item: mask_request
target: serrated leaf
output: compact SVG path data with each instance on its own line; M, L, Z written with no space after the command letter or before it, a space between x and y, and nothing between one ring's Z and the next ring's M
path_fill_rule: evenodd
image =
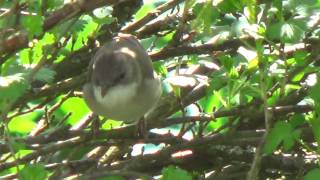
M303 37L306 27L305 22L304 22L301 20L289 20L285 22L280 22L270 25L267 29L267 37L272 40L279 40L284 43L295 43L300 41Z
M281 39L283 42L294 43L298 42L299 41L303 38L304 30L305 29L302 24L298 21L288 21L288 23L286 23L282 26L281 31Z
M32 54L32 53L30 48L26 48L24 49L19 52L20 62L22 64L31 64Z
M292 126L288 123L281 121L279 123L278 121L275 125L271 130L267 138L267 140L264 147L264 151L266 154L270 154L277 149L277 148L285 139L287 142L286 147L289 147L291 144L292 143L290 139L289 139L293 130Z
M188 174L188 172L179 168L172 166L170 166L162 170L163 180L192 180L192 176Z
M291 24L285 23L284 23L281 28L281 32L280 33L281 37L288 37L286 38L291 39L294 35L294 29Z
M41 180L46 179L47 175L48 177L48 172L46 171L44 166L40 164L34 164L32 165L28 165L26 166L18 172L19 179L22 180Z
M32 51L32 56L31 63L33 63L34 64L39 62L43 56L43 45L41 41L40 41L31 49Z
M77 32L77 37L76 42L75 42L73 47L75 48L72 50L77 50L81 48L84 44L85 43L88 41L88 37L97 29L98 25L98 24L93 21L89 21L84 27L82 31L78 33Z
M53 44L55 41L55 35L51 33L46 32L42 39L41 40L43 45Z

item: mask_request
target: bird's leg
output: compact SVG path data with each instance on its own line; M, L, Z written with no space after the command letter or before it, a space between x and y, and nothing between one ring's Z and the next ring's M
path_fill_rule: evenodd
M137 129L138 133L138 136L144 139L148 139L148 136L147 125L144 117L140 118L140 119L137 124L138 130Z
M100 120L98 115L94 115L96 116L94 117L91 125L91 128L93 136L96 136L98 133L100 129L101 125Z

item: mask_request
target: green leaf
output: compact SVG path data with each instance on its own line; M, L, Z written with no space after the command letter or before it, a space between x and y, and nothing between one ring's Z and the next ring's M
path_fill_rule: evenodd
M22 95L29 87L29 85L24 78L22 73L17 73L17 74L9 76L0 76L0 111L3 110L7 110L8 105L12 103Z
M290 124L291 124L293 128L295 128L305 123L306 122L305 120L305 116L301 114L297 114L293 115L290 119Z
M32 57L32 52L30 48L26 48L24 49L19 52L20 62L22 64L31 64L32 62L31 63Z
M97 29L98 25L97 23L91 20L89 20L87 24L84 27L82 31L77 33L77 38L75 43L74 44L74 49L72 50L77 50L81 48L84 44L85 43L88 41L88 37Z
M313 102L320 102L320 92L319 94L320 90L320 84L319 82L317 83L312 87L310 89L308 92L308 94L310 97L311 98L315 101Z
M234 67L234 61L229 55L226 55L219 57L220 62L221 62L223 67L225 68L228 73L230 73L230 72Z
M285 21L282 21L271 25L267 28L267 32L266 34L269 39L274 40L279 40L284 43L294 43L298 42L302 39L306 29L307 29L305 24L306 23L301 20L291 20L293 19L283 22Z
M242 9L245 4L243 2L246 0L229 0L225 1L220 1L218 5L218 8L224 13L232 13Z
M22 17L22 24L25 29L29 32L29 38L31 38L35 35L36 36L40 36L43 32L43 17L39 15L29 15L31 16L26 16Z
M293 79L292 77L292 82L300 82L302 79L303 77L304 79L305 73L306 72L302 71L294 75Z
M275 125L271 130L267 138L267 140L264 147L264 151L266 154L270 154L277 149L278 145L279 146L283 141L284 143L285 148L290 148L294 142L291 141L293 141L291 135L293 129L291 125L291 124L281 121L280 121L275 124Z
M214 95L213 96L211 92L208 92L206 97L201 99L200 102L200 103L203 108L201 109L203 109L205 113L212 113L214 109L214 108L218 108L221 104L218 98L217 99Z
M272 93L272 96L268 98L267 102L268 104L268 105L272 106L276 105L276 104L281 96L281 94L279 93L281 93L280 89L276 89L278 90L274 91L274 93Z
M139 20L140 19L146 15L154 9L156 7L151 3L144 3L143 5L138 11L135 15L135 20Z
M124 178L120 176L109 176L105 177L101 177L97 180L124 180Z
M303 179L306 180L318 180L320 177L320 169L318 168L314 168L316 169L313 169L306 174Z
M15 141L11 141L10 143L14 151L14 152L18 152L17 151L26 149L26 144L21 142Z
M153 65L154 69L157 73L159 75L166 76L168 73L166 66L162 63L164 62L156 61L158 62L154 62Z
M188 174L188 172L177 167L171 166L168 167L162 170L163 180L192 180L192 176Z
M282 18L283 4L282 0L274 0L272 1L274 6L276 7L278 11L277 12L277 18L280 20Z
M44 67L40 69L39 69L35 75L34 74L34 79L37 80L45 82L50 83L53 81L54 77L56 74L56 72L48 68Z
M124 124L122 123L124 122L120 121L109 119L109 120L105 122L105 123L101 125L101 129L108 130L118 127L122 126Z
M93 21L101 26L102 25L106 24L110 24L116 20L115 18L107 16L108 17L99 18L93 17Z
M194 6L193 11L195 13L197 18L193 21L193 27L194 29L198 29L203 28L201 29L205 32L210 32L210 28L212 24L216 21L219 16L219 13L217 8L212 6L212 5L211 1L206 1L206 3L199 3Z
M316 111L316 113L314 113L314 117L309 119L310 125L311 123L311 128L312 128L315 139L318 144L320 144L320 120L319 115Z
M228 117L223 117L221 118L217 118L213 121L209 121L211 122L209 123L207 128L208 132L213 132L211 131L216 130L227 124L229 122L230 122Z
M266 32L267 38L271 39L272 40L279 40L280 38L280 36L281 28L283 24L282 22L277 22L279 23L271 24L268 28L267 26L267 30Z
M250 23L254 23L256 22L257 12L256 0L247 0L245 1L246 7L244 9L244 13L248 19L248 20Z
M46 32L42 39L41 40L43 45L53 44L55 42L55 38L56 39L54 34Z
M294 52L294 57L295 61L298 65L302 66L306 64L305 58L308 56L308 52L302 50L298 51L300 50Z
M43 56L43 44L40 40L38 43L34 45L35 46L31 49L32 51L32 56L31 63L34 64L38 63L41 59Z
M46 179L47 175L48 177L48 173L45 169L43 165L39 164L35 164L33 165L28 165L23 168L23 169L18 172L19 179L22 180L41 180Z
M225 96L223 92L224 91L214 91L213 95L215 96L224 107L228 107L228 104L225 98L224 99Z
M25 114L15 117L9 122L8 126L11 133L26 134L30 133L32 130L36 125L36 120L41 116L42 112L43 111L33 111L33 112Z
M73 97L72 98L68 98L60 107L61 111L63 112L62 116L63 116L70 112L71 110L72 114L68 119L66 122L72 125L79 121L79 119L81 119L90 111L83 99L84 98ZM56 114L55 114L57 118L63 118Z
M41 14L41 2L43 1L33 0L22 0L23 1L25 1L23 2L29 5L27 7L29 12L34 12L38 14ZM20 2L21 4L21 2L22 1L20 0Z
M47 9L49 10L54 9L58 7L63 5L64 3L64 1L62 0L49 0L51 1L46 1L47 5ZM40 2L43 3L43 1Z
M283 145L283 147L285 151L289 151L295 144L296 140L298 140L300 138L301 132L300 130L296 130L292 132L291 135L290 137L290 135L284 138Z

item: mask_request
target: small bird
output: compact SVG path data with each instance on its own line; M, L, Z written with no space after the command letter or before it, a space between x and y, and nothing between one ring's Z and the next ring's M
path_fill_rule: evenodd
M162 93L160 80L154 72L151 60L145 50L139 42L134 36L126 34L120 34L109 42L100 47L92 59L89 65L88 76L88 81L83 87L83 93L85 101L91 110L96 114L115 120L123 121L125 123L132 123L137 122L155 106Z

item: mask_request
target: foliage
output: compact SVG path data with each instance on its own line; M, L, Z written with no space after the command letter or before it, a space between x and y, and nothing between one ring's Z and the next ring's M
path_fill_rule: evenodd
M58 179L76 177L87 179L150 179L159 177L165 180L176 179L272 179L280 178L295 179L320 179L318 158L320 153L320 101L319 64L320 1L314 0L227 0L223 1L215 0L154 0L150 1L132 0L118 2L100 1L27 0L7 1L0 1L0 178L39 179ZM144 139L138 132L136 125L125 125L121 122L101 117L99 121L93 116L83 100L81 90L86 78L87 65L99 46L119 33L128 33L136 36L150 55L155 70L162 78L163 96L154 111L145 117L149 134Z

